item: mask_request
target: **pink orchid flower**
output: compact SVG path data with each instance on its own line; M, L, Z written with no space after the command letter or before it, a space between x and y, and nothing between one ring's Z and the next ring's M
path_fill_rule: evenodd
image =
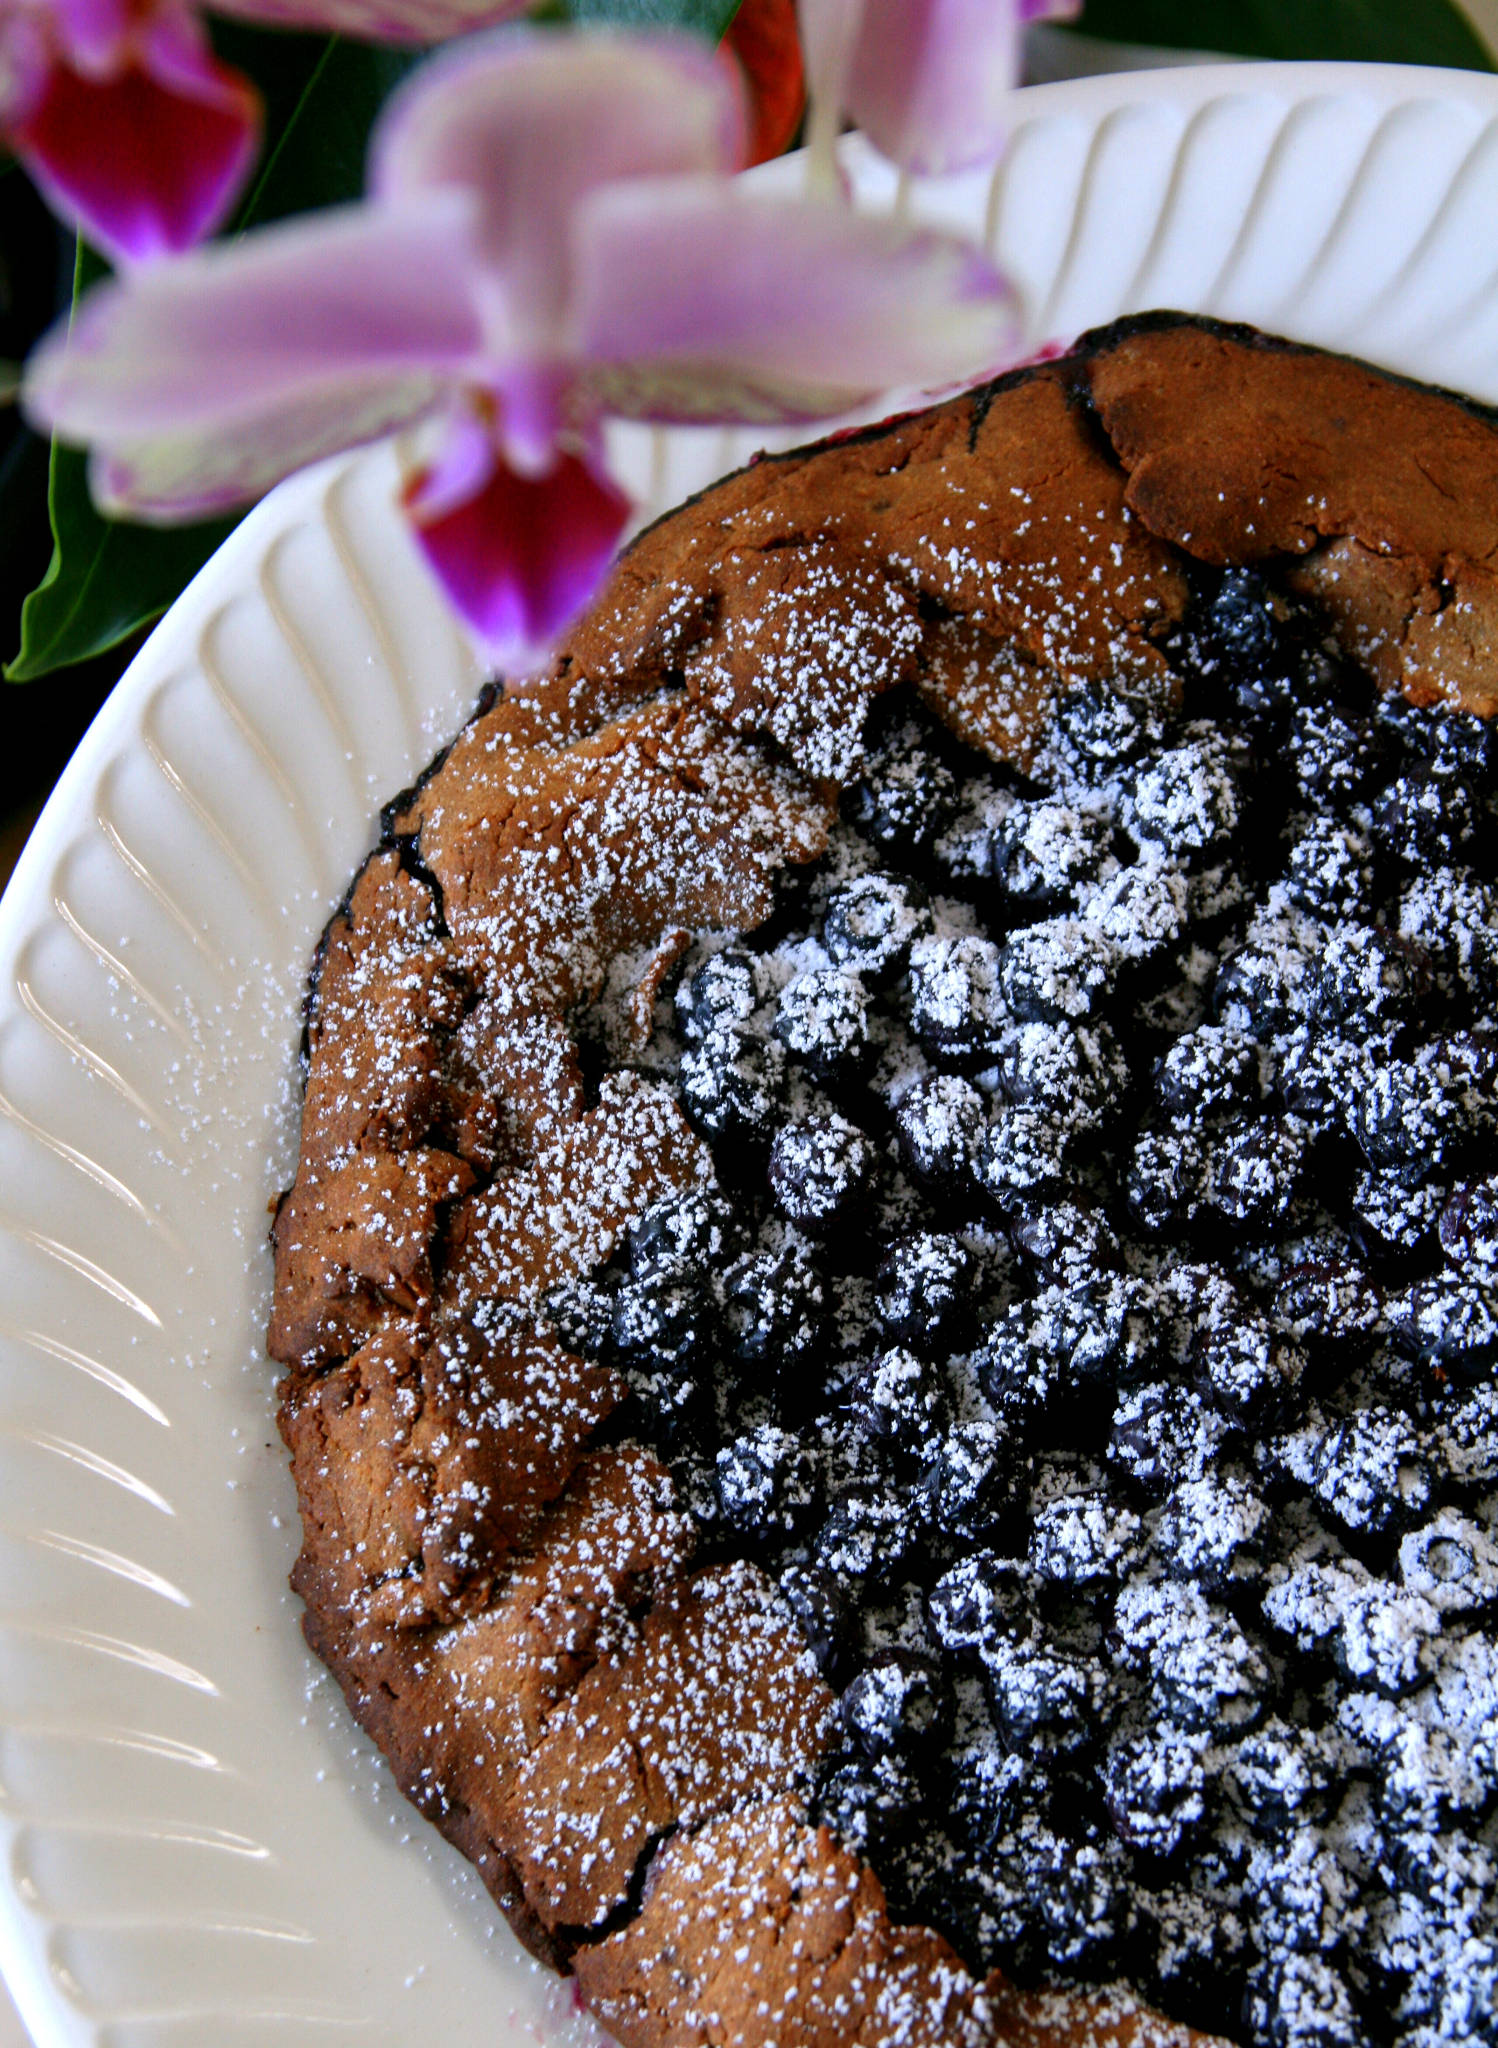
M909 171L926 174L953 172L996 157L1003 144L1011 90L1019 81L1024 27L1034 20L1074 18L1083 0L798 0L810 93L821 137L830 142L846 113L883 155Z
M94 448L92 485L104 508L162 521L197 517L254 497L295 466L419 421L428 449L404 497L422 547L458 608L508 663L532 658L584 607L605 572L630 508L602 462L603 415L660 421L787 421L835 415L893 386L945 384L994 366L1013 346L1014 308L1008 286L967 242L795 197L773 196L725 175L740 160L744 110L731 70L687 38L549 34L521 29L465 42L433 60L387 104L371 140L371 198L365 204L279 225L104 284L31 361L24 393L32 418Z
M18 156L52 207L118 263L182 250L212 232L225 219L257 155L261 122L260 97L249 78L215 58L193 0L0 0L0 138ZM217 11L284 27L334 31L376 41L428 43L509 18L524 9L528 0L213 0Z

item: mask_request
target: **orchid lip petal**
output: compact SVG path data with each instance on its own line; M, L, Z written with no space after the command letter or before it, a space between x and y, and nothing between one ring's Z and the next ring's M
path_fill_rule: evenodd
M404 496L417 541L453 605L505 667L528 670L588 605L608 570L630 511L629 501L594 462L563 452L544 477L523 477L497 458L483 489L434 518L423 515L426 476L417 477Z
M531 357L554 350L565 320L571 277L571 219L586 192L622 176L722 171L737 167L745 133L743 88L737 77L697 40L681 36L559 35L514 28L470 39L437 56L391 98L375 129L370 152L370 190L383 204L435 189L464 189L479 199L481 249L490 274L489 327L496 351Z
M181 251L206 236L225 218L253 163L260 135L260 98L247 78L202 51L194 63L180 47L159 53L147 47L143 58L102 81L55 61L19 119L9 123L9 141L57 212L80 223L89 239L117 261L125 263Z
M417 525L437 523L483 493L492 478L499 457L491 427L471 403L459 402L449 410L435 455L408 483L402 498L406 511Z
M889 388L948 384L991 369L1018 345L1019 326L1016 296L998 272L968 241L850 212L836 205L765 197L707 180L624 183L591 197L579 221L578 360L593 402L633 417L767 420L824 417Z

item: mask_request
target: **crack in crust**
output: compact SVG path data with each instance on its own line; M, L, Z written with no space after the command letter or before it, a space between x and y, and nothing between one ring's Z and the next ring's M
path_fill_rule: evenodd
M937 1934L892 1926L875 1874L806 1821L801 1795L826 1741L831 1700L768 1581L747 1563L690 1576L693 1528L648 1452L591 1446L623 1383L563 1353L536 1306L552 1279L597 1264L660 1193L707 1177L711 1162L667 1091L627 1074L608 1076L591 1108L569 1019L626 955L645 961L636 1021L693 927L752 928L770 913L777 870L818 857L875 692L908 682L966 743L1024 765L1053 696L1085 679L1171 680L1161 646L1188 603L1186 563L1278 559L1383 686L1490 715L1498 628L1498 431L1477 409L1335 358L1179 316L1149 316L1084 339L1077 352L926 412L750 467L644 533L539 689L493 699L403 799L319 947L307 1020L308 1085L297 1181L278 1206L271 1354L288 1368L280 1411L302 1509L304 1628L409 1797L471 1858L524 1941L565 1966L626 2048L743 2044L1173 2048L1196 2039L1119 1994L1028 1993L974 1980Z

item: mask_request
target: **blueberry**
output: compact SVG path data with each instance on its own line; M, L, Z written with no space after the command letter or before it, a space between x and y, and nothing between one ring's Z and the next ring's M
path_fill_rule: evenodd
M557 1284L545 1297L545 1307L555 1326L559 1339L567 1349L586 1359L596 1359L604 1355L611 1340L613 1321L613 1291L596 1276L580 1275Z
M1077 1586L1118 1578L1128 1572L1137 1554L1142 1525L1138 1516L1104 1491L1065 1494L1046 1503L1035 1515L1030 1540L1030 1559L1040 1578Z
M998 963L998 987L1013 1016L1023 1020L1056 1023L1076 1023L1089 1015L1106 996L1116 961L1115 949L1100 931L1080 919L1058 917L1026 927L1011 936Z
M974 1150L973 1174L978 1186L1003 1212L1011 1212L1019 1206L1048 1198L1063 1183L1067 1130L1051 1112L1033 1105L1001 1105L986 1125Z
M930 1467L926 1487L932 1517L948 1533L973 1541L981 1541L991 1533L1008 1502L1008 1477L1004 1447L994 1425L978 1420L959 1424L947 1433Z
M875 1305L882 1329L892 1340L908 1343L930 1356L953 1335L967 1307L972 1258L959 1239L946 1233L920 1232L897 1241L883 1256L876 1277Z
M637 1356L619 1361L634 1398L622 1414L629 1419L633 1430L671 1460L695 1462L711 1433L712 1421L709 1398L702 1380L674 1363L663 1368ZM716 1499L709 1504L710 1512L716 1513Z
M1079 889L1100 875L1114 833L1110 819L1096 811L1080 808L1054 796L1015 804L1004 824L1004 882L1012 897L1032 905L1074 900Z
M916 1177L938 1188L954 1189L968 1177L985 1123L985 1102L975 1087L958 1076L938 1074L918 1079L901 1098L894 1114L902 1157Z
M1095 1730L1095 1710L1103 1684L1101 1668L1092 1660L1041 1644L1001 1639L984 1648L983 1667L991 1709L1012 1745L1019 1749L1034 1746L1059 1755L1072 1754L1085 1747Z
M883 1444L899 1459L925 1461L936 1451L944 1424L946 1405L942 1386L930 1366L908 1349L894 1348L879 1355L851 1387L850 1418L855 1429Z
M1453 1263L1466 1264L1488 1271L1498 1267L1498 1175L1490 1175L1484 1179L1464 1184L1455 1189L1442 1211L1438 1227L1442 1248Z
M1306 1729L1273 1716L1226 1751L1222 1780L1225 1791L1249 1825L1272 1840L1297 1823L1303 1824L1319 1810L1333 1778L1325 1747Z
M1451 1163L1472 1131L1465 1080L1438 1046L1424 1048L1412 1058L1378 1063L1349 1106L1348 1124L1373 1169L1417 1169L1422 1179Z
M1290 1112L1321 1129L1343 1130L1347 1104L1372 1076L1376 1061L1389 1057L1391 1040L1381 1036L1365 1039L1340 1034L1299 1031L1279 1049L1278 1087Z
M1197 600L1190 615L1190 660L1206 674L1221 675L1235 690L1246 709L1261 709L1278 700L1289 690L1296 666L1292 637L1286 631L1287 614L1284 602L1256 569L1233 567L1225 569L1214 592Z
M831 1685L841 1685L847 1675L856 1617L838 1580L813 1566L790 1565L780 1574L779 1593L795 1618L821 1674Z
M1007 1434L1022 1434L1030 1429L1059 1385L1064 1361L1047 1341L1048 1333L1034 1316L1028 1303L1019 1304L1007 1311L988 1329L976 1364L982 1393Z
M707 1138L759 1143L768 1142L778 1115L779 1094L783 1081L784 1055L779 1043L761 1040L738 1028L717 1027L683 1054L680 1071L681 1094L693 1123Z
M1145 761L1134 780L1128 821L1137 838L1157 844L1173 856L1186 858L1203 852L1231 836L1237 828L1242 807L1238 785L1220 746L1199 738L1158 753Z
M992 1857L1005 1836L1020 1828L1033 1827L1044 1802L1048 1783L1036 1757L1005 1753L991 1738L955 1755L952 1766L950 1804L957 1830L973 1853L982 1858Z
M1412 1286L1402 1312L1394 1317L1402 1340L1415 1354L1461 1385L1488 1379L1498 1358L1498 1276L1479 1266L1469 1279L1448 1271Z
M1445 1508L1425 1526L1405 1536L1399 1547L1399 1573L1405 1586L1425 1599L1443 1615L1463 1614L1487 1607L1498 1594L1498 1545L1488 1530L1451 1508Z
M768 1171L771 1193L781 1213L798 1226L811 1231L824 1231L855 1216L868 1191L877 1158L873 1143L858 1127L836 1114L808 1117L782 1127L772 1143Z
M1354 718L1334 705L1320 703L1297 706L1287 749L1291 771L1302 794L1315 806L1339 807L1352 802L1376 778L1386 758L1377 734L1367 722Z
M836 1766L820 1785L814 1805L815 1816L855 1854L883 1860L906 1838L915 1824L920 1806L920 1784L895 1757L885 1757L873 1763L864 1758Z
M1498 744L1495 740L1493 720L1444 708L1429 718L1427 753L1429 770L1435 777L1451 777L1479 789L1490 788L1498 776Z
M1419 1436L1408 1417L1378 1404L1358 1410L1328 1428L1312 1451L1309 1476L1312 1489L1327 1508L1351 1529L1375 1533L1419 1515L1430 1502L1431 1480Z
M1199 1332L1194 1342L1192 1360L1197 1386L1228 1420L1238 1425L1257 1424L1277 1411L1293 1396L1305 1368L1304 1356L1288 1341L1274 1334L1265 1318L1245 1305L1235 1315Z
M1275 1295L1274 1312L1278 1325L1297 1341L1314 1340L1317 1345L1346 1346L1363 1342L1376 1334L1383 1324L1383 1295L1363 1267L1343 1261L1299 1264L1288 1269Z
M1192 1391L1168 1381L1153 1380L1122 1392L1115 1408L1107 1451L1109 1462L1149 1494L1160 1497L1206 1475L1215 1460L1223 1430L1222 1419Z
M1004 1029L1013 1019L999 985L1000 950L989 940L970 935L961 937L924 939L912 947L910 979L913 1029L934 1057L963 1061L994 1056Z
M1267 2048L1364 2048L1367 2036L1359 2023L1347 1985L1334 1967L1319 1956L1291 1953L1274 1958L1253 1974L1244 2002L1243 2019L1255 2042L1267 2043Z
M1208 914L1208 905L1194 906L1193 887L1195 880L1160 857L1143 859L1118 871L1085 894L1082 912L1085 921L1111 944L1119 962L1155 960L1180 940L1192 916Z
M793 1241L778 1249L745 1254L724 1275L723 1325L732 1354L748 1363L773 1369L782 1366L794 1368L793 1376L805 1378L807 1366L820 1346L823 1326L824 1292L822 1282L806 1249Z
M1241 1474L1218 1472L1183 1483L1167 1498L1154 1534L1158 1555L1168 1573L1195 1581L1208 1590L1255 1582L1262 1567L1265 1539L1272 1525L1270 1510Z
M631 1271L639 1280L683 1276L699 1280L722 1263L732 1235L733 1220L731 1207L714 1192L693 1189L658 1202L629 1229L627 1244Z
M912 1515L910 1502L897 1488L849 1487L834 1499L813 1546L814 1562L854 1598L867 1599L872 1590L888 1583L904 1564L918 1538L917 1518Z
M1205 1121L1241 1114L1258 1104L1267 1092L1267 1061L1261 1046L1246 1033L1224 1025L1203 1025L1177 1039L1155 1067L1155 1086L1158 1097L1169 1114Z
M736 949L727 949L713 955L679 986L675 1001L676 1015L686 1035L694 1041L747 1022L762 996L761 965L752 955Z
M1279 1840L1255 1848L1245 1886L1245 1903L1249 1906L1252 1930L1262 1949L1269 1951L1330 1952L1344 1944L1350 1945L1359 1928L1352 1875L1315 1827L1293 1826Z
M1189 1833L1201 1825L1206 1813L1205 1776L1201 1759L1202 1743L1165 1723L1157 1728L1120 1732L1109 1745L1099 1773L1104 1799L1115 1830L1122 1842L1148 1856L1160 1859L1174 1856Z
M1107 683L1090 680L1071 685L1055 700L1049 739L1052 746L1089 778L1131 757L1159 740L1159 719L1152 706L1129 695L1110 679Z
M932 925L925 892L918 884L885 874L869 874L857 878L830 896L824 918L823 935L827 951L837 966L859 974L872 984L887 979L902 968L914 943L931 935Z
M1149 1233L1162 1233L1197 1216L1204 1200L1213 1163L1211 1151L1201 1131L1191 1128L1145 1132L1135 1143L1125 1172L1124 1189L1129 1208L1136 1222Z
M1030 1844L1039 1920L1052 1964L1068 1971L1085 1970L1091 1977L1102 1973L1128 1930L1127 1892L1117 1865L1101 1844L1075 1842L1039 1829Z
M1498 900L1491 883L1464 869L1441 865L1416 873L1400 898L1399 927L1402 936L1419 946L1460 994L1490 1015L1498 992Z
M1044 1112L1054 1123L1080 1131L1096 1128L1113 1111L1129 1085L1128 1067L1107 1027L1027 1022L1005 1032L998 1052L997 1075L1004 1094L1011 1102Z
M772 1541L792 1535L813 1520L819 1502L815 1466L808 1452L792 1435L771 1425L764 1425L733 1440L716 1455L716 1486L723 1521L740 1535L759 1541Z
M1448 862L1462 856L1475 835L1475 820L1472 796L1465 784L1449 776L1402 774L1389 784L1374 806L1373 816L1382 842L1411 869Z
M1437 1441L1440 1458L1457 1481L1487 1486L1498 1480L1498 1388L1488 1382L1462 1394L1443 1411Z
M1122 1659L1147 1673L1155 1700L1183 1729L1201 1731L1216 1740L1227 1741L1251 1728L1265 1713L1272 1685L1270 1670L1260 1653L1228 1611L1210 1604L1196 1588L1179 1582L1136 1579L1126 1585L1115 1604L1114 1629Z
M865 1061L869 1048L867 993L857 975L836 967L812 969L793 980L780 995L774 1026L776 1035L788 1052L823 1079L855 1074Z
M1372 850L1367 837L1349 825L1327 818L1311 818L1291 849L1286 874L1286 890L1294 902L1311 916L1329 920L1357 919L1367 913L1373 886Z
M708 1312L699 1287L694 1280L653 1277L649 1280L627 1279L614 1296L611 1332L613 1345L625 1362L646 1370L687 1371L701 1351L708 1333Z
M1073 1201L1061 1200L1054 1202L1034 1201L1020 1204L1012 1211L1010 1228L1016 1246L1048 1278L1063 1284L1079 1284L1105 1276L1116 1264L1119 1256L1118 1242L1104 1217L1096 1210Z
M865 1666L851 1682L839 1703L843 1727L871 1761L891 1756L914 1765L939 1749L951 1726L951 1704L938 1664L916 1653L895 1649Z
M1306 1016L1316 996L1316 979L1300 933L1266 927L1251 933L1242 946L1222 957L1215 976L1213 998L1218 1017L1258 1039L1268 1039Z
M867 752L863 777L848 790L844 799L848 817L866 837L886 852L918 857L928 855L954 812L957 795L956 779L937 753L926 742L917 724L907 720L890 731Z
M1228 1134L1212 1149L1204 1189L1205 1200L1230 1223L1246 1231L1263 1231L1277 1226L1288 1214L1299 1180L1305 1152L1304 1135L1290 1120L1270 1118Z
M1450 1191L1440 1182L1412 1188L1406 1175L1397 1171L1362 1175L1352 1191L1354 1230L1370 1260L1395 1252L1408 1260L1434 1249L1436 1227Z
M1321 1026L1364 1032L1412 1015L1425 991L1427 981L1417 949L1381 927L1349 923L1331 928L1321 956L1316 984L1316 1014Z
M935 1583L926 1599L927 1614L934 1636L946 1651L954 1653L980 1653L999 1642L1028 1641L1038 1629L1033 1604L1034 1578L1025 1562L1003 1558L991 1550L979 1548L954 1565Z

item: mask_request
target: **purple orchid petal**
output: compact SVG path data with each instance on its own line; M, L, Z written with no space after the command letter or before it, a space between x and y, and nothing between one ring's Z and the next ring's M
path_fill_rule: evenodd
M764 198L710 180L625 183L590 197L578 222L577 354L592 401L626 415L664 420L813 418L841 411L871 394L898 386L946 384L994 368L1013 351L1019 331L1015 295L973 245L955 237L851 213L837 204Z
M416 537L455 608L486 641L502 665L524 671L584 609L605 577L629 512L629 502L598 466L574 454L562 453L544 477L521 476L496 456L484 486L464 501L434 510L445 493L430 489L427 477L418 478L405 494ZM471 448L463 449L462 463L471 461Z
M432 44L503 23L525 13L532 0L213 0L214 12L273 26L304 30L315 27L365 41L414 45Z
M840 105L882 154L913 172L939 173L957 170L996 156L1003 144L1012 88L1018 81L1023 20L1072 9L1069 0L799 0L812 97Z
M271 228L237 246L219 245L100 287L84 302L70 332L55 330L29 363L22 397L32 419L71 440L96 443L96 474L110 506L167 519L253 496L294 467L418 417L471 373L481 333L472 293L472 208L457 194L439 194L397 209L350 208Z
M117 261L139 260L185 249L211 232L225 218L255 158L260 132L259 96L248 78L216 60L199 39L160 35L143 39L132 59L108 75L94 76L56 59L19 116L8 123L8 140L54 209L81 226L91 241Z
M565 37L521 30L473 40L438 56L388 103L372 139L370 187L378 201L451 186L476 194L482 205L482 244L491 272L488 318L491 344L500 354L531 355L555 348L571 285L571 216L585 193L618 177L730 169L739 162L745 131L742 90L734 73L701 44L688 38L596 35Z

